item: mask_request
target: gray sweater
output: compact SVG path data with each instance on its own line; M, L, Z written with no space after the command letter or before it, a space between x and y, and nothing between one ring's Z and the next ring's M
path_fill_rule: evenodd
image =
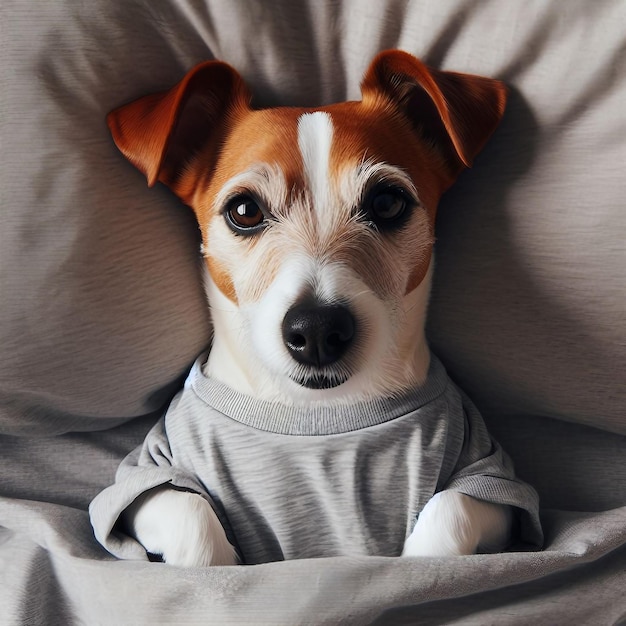
M175 397L164 417L151 430L142 445L128 456L119 467L115 484L101 492L89 507L96 538L112 553L121 558L147 558L142 548L115 525L121 513L139 494L165 483L202 494L210 502L245 564L280 560L345 555L399 555L423 507L436 492L447 488L490 502L513 505L519 509L521 540L540 545L542 539L536 490L515 477L511 461L498 444L491 439L476 408L449 379L441 363L433 356L426 384L400 397L329 408L308 410L258 401L204 376L200 358L195 364L182 391Z

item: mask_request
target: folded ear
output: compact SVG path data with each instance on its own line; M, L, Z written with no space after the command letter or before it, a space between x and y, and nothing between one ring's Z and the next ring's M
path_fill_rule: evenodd
M182 198L185 194L179 181L186 164L201 150L213 143L214 151L224 131L224 118L235 106L249 107L250 93L238 73L227 64L217 61L208 61L197 66L186 74L182 81L167 91L146 96L113 110L107 117L107 123L118 148L147 178L150 187L159 180L169 186Z
M506 86L500 81L479 76L436 70L430 68L408 53L396 50L381 52L372 62L361 85L364 102L378 100L382 97L393 102L425 139L432 142L445 158L452 176L456 177L464 167L469 167L499 123L503 115L506 101Z

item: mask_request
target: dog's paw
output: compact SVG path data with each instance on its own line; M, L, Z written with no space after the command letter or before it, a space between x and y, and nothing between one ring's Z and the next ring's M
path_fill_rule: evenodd
M402 556L456 556L474 554L478 548L487 552L496 552L506 547L509 539L512 516L511 507L480 501L461 493L450 491L444 491L436 494L431 498L422 511L412 532L405 542Z
M167 564L185 567L199 567L215 565L234 565L238 562L235 549L228 541L224 530L210 504L201 495L162 487L151 490L139 497L126 510L123 515L123 520L128 531L141 543L148 553L160 555Z

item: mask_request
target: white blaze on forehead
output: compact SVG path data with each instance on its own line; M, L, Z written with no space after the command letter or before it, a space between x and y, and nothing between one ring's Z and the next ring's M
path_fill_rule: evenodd
M333 124L329 114L322 112L302 114L298 120L298 144L302 156L304 168L304 175L310 191L314 209L323 221L324 213L332 208L330 189L330 156L333 137Z

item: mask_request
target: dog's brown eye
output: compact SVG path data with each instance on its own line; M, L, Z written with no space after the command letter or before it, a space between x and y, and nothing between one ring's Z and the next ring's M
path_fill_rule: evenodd
M232 220L238 225L245 228L250 228L258 225L264 218L263 214L258 205L253 200L242 200L240 204L239 201L234 207L230 209L229 214Z
M251 234L264 226L265 215L259 205L253 198L246 196L238 196L230 201L227 206L225 213L226 220L229 226L238 233L243 234Z
M406 207L406 202L404 198L394 193L388 192L381 192L372 199L371 212L373 218L383 220L395 220L403 213Z
M389 229L393 229L401 226L409 216L410 212L409 210L414 204L407 192L400 188L385 186L378 186L371 190L366 199L362 208L364 214L375 226L382 230Z

